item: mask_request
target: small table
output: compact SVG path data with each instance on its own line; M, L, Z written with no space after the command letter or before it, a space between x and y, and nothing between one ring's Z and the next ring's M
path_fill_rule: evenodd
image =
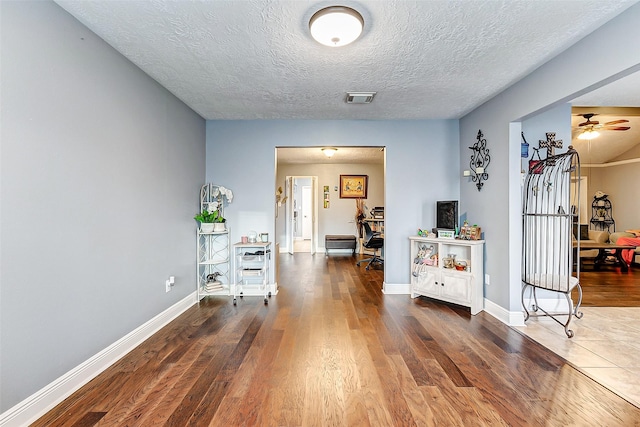
M635 246L610 244L606 243L584 242L580 242L580 250L593 250L597 249L599 251L594 261L594 269L599 269L599 266L604 263L607 256L607 250L616 250L616 257L621 266L622 271L627 271L628 267L626 263L622 258L622 250L626 249L635 250ZM573 242L574 249L577 249L577 242Z

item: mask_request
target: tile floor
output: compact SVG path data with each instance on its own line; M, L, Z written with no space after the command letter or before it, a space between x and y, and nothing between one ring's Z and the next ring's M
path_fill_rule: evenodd
M567 360L571 364L588 376L636 406L640 408L640 321L640 307L580 307L584 315L582 319L573 318L570 325L575 334L573 338L567 339L563 327L547 317L532 317L526 322L526 326L515 328ZM566 322L566 316L560 320Z

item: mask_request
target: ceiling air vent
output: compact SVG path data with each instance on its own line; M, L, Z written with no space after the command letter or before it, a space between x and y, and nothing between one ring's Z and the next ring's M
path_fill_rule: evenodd
M349 104L367 104L371 103L376 93L377 92L347 92L346 102Z

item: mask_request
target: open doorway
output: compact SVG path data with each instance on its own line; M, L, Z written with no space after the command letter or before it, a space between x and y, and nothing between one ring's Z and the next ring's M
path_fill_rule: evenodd
M575 235L580 234L581 241L592 240L596 243L610 244L614 235L637 225L637 213L638 187L631 184L637 182L640 158L640 148L637 137L627 139L640 125L639 115L629 107L620 110L616 105L627 105L616 100L616 94L626 94L639 85L620 82L622 86L618 88L612 83L572 101L570 105L558 107L558 117L546 117L538 135L543 139L545 130L570 127L561 137L579 153L581 166L579 216L580 228L576 228ZM637 373L638 365L631 362L636 360L637 350L633 336L638 332L636 326L640 315L639 268L633 267L626 272L614 259L607 259L596 267L593 257L599 255L599 250L584 250L580 259L580 279L583 295L580 309L584 314L583 319L571 321L576 331L576 338L558 340L557 324L546 322L544 317L531 319L519 330L564 358L588 376L636 405L640 403L640 394L636 392L640 377ZM615 221L610 231L596 225L602 220L598 216L596 191L603 191L612 202ZM597 137L579 138L586 128L596 130L596 126L610 123L631 129L612 131L603 128ZM550 109L532 119L556 110ZM530 140L539 139L532 134ZM639 74L631 78L640 79ZM571 194L576 195L575 187Z
M354 235L359 237L356 222L356 200L340 191L341 176L358 175L367 177L368 192L365 201L367 217L372 215L371 209L384 206L385 192L385 147L352 147L338 146L333 156L329 157L322 151L322 147L276 147L276 164L275 189L282 187L286 193L286 203L281 203L276 210L275 240L281 254L325 253L325 235ZM343 253L351 255L349 250L332 249L331 255ZM311 201L312 206L310 214L305 208ZM306 196L310 185L311 195L303 198L303 191Z
M295 253L306 253L315 254L317 247L317 198L313 196L317 193L317 176L289 176L286 178L287 196L290 203L287 210L285 219L286 223L285 228L288 252L292 254Z

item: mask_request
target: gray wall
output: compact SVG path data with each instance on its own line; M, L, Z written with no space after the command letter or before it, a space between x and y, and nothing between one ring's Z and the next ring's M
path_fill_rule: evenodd
M629 229L640 229L640 186L636 185L640 180L640 162L629 163L610 166L584 169L582 175L588 176L589 182L589 198L588 203L590 207L595 191L601 190L608 194L612 205L613 218L616 222L616 231L623 231ZM640 144L616 158L612 162L624 160L640 159ZM588 214L591 215L591 207Z
M640 229L640 188L637 183L640 183L640 163L637 162L601 168L591 168L589 191L590 199L587 204L591 205L595 191L602 190L608 195L612 205L612 214L615 221L615 231L623 231L629 229ZM592 212L590 207L589 207L589 216Z
M195 220L200 185L204 182L205 121L52 2L0 2L2 45L1 49L1 214L0 295L0 412L7 410L193 292L195 288ZM173 274L177 282L173 292L165 293L164 281Z
M491 275L491 285L485 287L485 297L509 311L520 311L521 208L520 201L520 120L533 116L549 108L565 103L578 96L634 71L640 70L640 49L629 49L629 40L640 40L640 5L635 5L511 87L461 119L460 124L461 151L474 140L478 129L482 129L492 150L491 177L480 193L473 186L462 183L460 191L463 210L473 211L486 234L486 253L485 272ZM467 156L461 155L460 161L463 167ZM593 62L593 52L598 52L598 60Z
M231 227L231 240L238 241L245 230L267 230L272 236L275 228L275 189L283 184L281 180L276 182L275 147L296 146L386 146L385 229L385 282L392 284L409 284L410 269L409 235L414 235L418 229L435 227L435 201L458 199L460 175L459 165L456 160L460 157L457 120L361 121L337 120L333 121L289 120L257 121L207 121L207 181L218 183L234 190L234 202L224 210Z
M284 187L284 182L287 176L301 176L305 175L318 177L318 247L324 247L324 238L326 234L350 234L357 235L357 228L355 222L355 212L356 204L354 199L340 199L339 180L341 174L352 175L368 175L368 193L364 205L370 209L376 206L384 206L384 165L352 164L307 164L285 165L278 166L276 183ZM282 250L286 249L284 205L276 222L276 234ZM324 186L329 186L329 208L323 208ZM334 191L337 186L338 191Z

